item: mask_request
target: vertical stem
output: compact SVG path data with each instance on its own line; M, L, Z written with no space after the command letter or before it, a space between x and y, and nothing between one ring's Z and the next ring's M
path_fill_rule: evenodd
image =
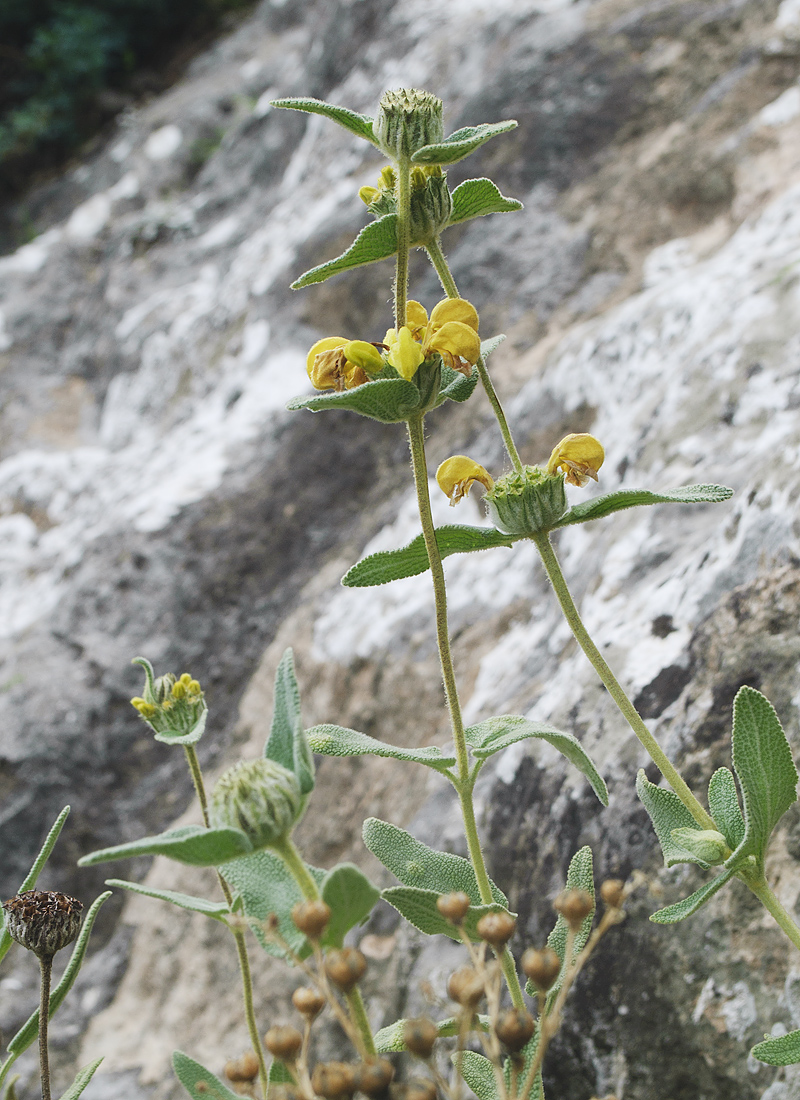
M751 881L750 877L745 875L744 880L750 889L773 917L781 929L795 946L800 948L800 929L782 905L773 892L762 875L759 880Z
M207 798L202 774L197 754L194 745L183 745L187 762L201 809L204 824L206 828L210 827Z
M406 322L410 237L411 165L408 156L400 156L397 165L397 221L396 226L398 250L396 258L395 299L395 327L398 331Z
M51 1092L49 1062L48 1039L49 1005L53 955L41 955L39 958L41 978L39 1024L39 1047L42 1100L51 1100Z
M619 683L585 628L570 593L547 532L532 536L542 558L544 566L566 619L576 639L606 688L633 731L676 794L702 829L716 829L716 824L694 795L646 725Z
M371 1057L377 1057L377 1052L369 1021L360 988L356 986L345 994L351 1017L362 1038L367 1055Z
M523 468L506 416L485 365L482 355L476 363L480 379L498 423L508 455L516 472L521 473ZM439 278L445 292L449 298L460 298L459 292L440 244L440 240L437 238L426 246L426 250Z

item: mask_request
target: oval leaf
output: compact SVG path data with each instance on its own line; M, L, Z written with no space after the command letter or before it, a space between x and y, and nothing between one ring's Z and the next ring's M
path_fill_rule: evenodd
M215 1076L193 1059L180 1051L175 1051L173 1055L173 1067L177 1077L193 1100L241 1100L240 1095L232 1091Z
M719 503L728 499L734 494L732 489L718 485L692 485L656 493L647 490L633 489L620 490L600 496L574 506L552 526L557 528L576 523L580 523L604 517L614 512L637 506L665 503Z
M646 777L644 771L640 770L637 776L636 791L650 817L661 845L666 867L683 862L694 863L707 869L709 865L679 844L673 836L673 830L684 828L700 831L698 824L674 792L651 783Z
M306 733L313 751L324 755L340 757L367 755L373 755L424 764L442 772L456 763L456 756L444 756L437 746L427 746L416 749L408 749L383 742L357 731L329 724L324 724L310 728Z
M498 1085L492 1062L482 1054L471 1050L466 1050L459 1055L455 1053L451 1054L451 1059L458 1067L465 1082L479 1100L498 1100L499 1094Z
M523 208L523 204L517 200L506 198L491 180L484 178L466 180L452 191L452 210L449 222L450 225L481 216L497 213L517 211Z
M144 855L163 855L180 862L195 866L216 866L253 850L252 845L244 833L234 828L208 829L198 825L189 825L170 830L158 835L144 838L91 853L78 860L80 866L90 866L112 860Z
M417 387L403 378L375 380L342 392L321 393L294 398L285 406L291 411L305 408L313 412L326 411L332 409L347 409L383 423L396 423L404 421L419 406L420 396Z
M166 901L184 909L200 913L214 919L220 920L224 923L226 918L229 914L229 909L224 902L215 902L178 892L156 889L125 880L110 879L105 881L107 886L120 888L135 893Z
M439 891L407 886L386 888L382 893L382 898L399 911L406 920L427 935L441 934L462 943L460 931L438 912L437 901L441 895ZM487 905L477 904L469 907L461 928L473 942L481 942L477 930L477 924L481 917L492 912L509 912L505 906L498 904Z
M271 106L321 115L330 119L346 129L374 145L379 145L372 130L373 118L354 112L346 108L338 106L310 97L287 97L271 101Z
M740 809L734 776L728 768L721 767L714 772L709 783L708 792L709 809L717 827L724 836L731 849L735 850L743 840L745 833L745 823Z
M321 897L331 908L331 918L324 934L324 944L338 948L342 946L347 932L364 921L372 910L380 897L380 892L354 864L344 863L333 868L325 876L322 882Z
M381 551L368 556L357 563L345 575L341 583L348 587L365 587L378 585L421 574L430 567L423 535L420 534L406 546L397 550ZM489 549L500 546L509 547L513 544L513 538L493 528L482 528L463 525L446 525L436 529L436 540L442 558L458 553Z
M508 120L492 124L486 123L473 127L466 127L454 132L441 143L425 146L415 152L412 156L412 162L416 164L453 164L463 159L493 137L517 128L517 121Z
M401 1019L381 1029L375 1034L374 1039L377 1053L401 1053L406 1051L403 1035L407 1019ZM440 1037L453 1037L459 1034L461 1020L457 1017L451 1017L435 1022ZM476 1017L478 1027L486 1033L490 1027L490 1017L481 1014Z
M775 1066L786 1066L800 1063L800 1030L795 1030L784 1035L775 1037L770 1037L753 1047L751 1053L754 1058L764 1063Z
M333 275L393 256L397 250L397 214L390 213L371 222L361 230L352 245L341 255L309 270L291 284L291 289L300 289L326 280Z

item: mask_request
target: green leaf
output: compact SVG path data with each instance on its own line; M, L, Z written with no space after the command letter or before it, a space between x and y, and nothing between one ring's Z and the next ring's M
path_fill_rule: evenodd
M333 867L324 877L321 890L322 899L327 903L331 910L331 918L324 936L324 944L342 948L345 934L352 928L362 923L368 916L380 897L380 892L354 864L344 863Z
M504 342L506 338L505 334L498 334L497 336L483 340L480 349L481 356L484 361Z
M432 891L439 895L454 892L465 892L475 904L481 904L481 896L474 870L470 862L462 857L433 850L413 837L403 829L375 818L368 818L363 824L363 840L368 849L405 885ZM508 907L508 899L490 879L490 885L495 901L504 907Z
M315 98L288 97L271 101L271 105L275 107L291 109L325 116L349 131L377 146L378 144L372 129L373 118L360 114L343 107L333 105Z
M305 937L296 927L291 918L291 911L296 903L303 900L303 894L284 861L278 855L266 850L261 850L231 861L220 867L220 872L231 887L241 898L245 915L262 947L272 956L287 958L284 948L264 937L263 923L272 912L277 916L279 933L293 951L303 957L310 953L310 948ZM325 877L325 872L309 866L308 870L319 886Z
M342 584L348 587L365 587L383 584L423 573L430 567L423 535L420 534L402 549L373 553L355 564L343 577ZM511 547L514 538L493 528L484 528L461 525L445 525L436 529L436 539L442 558L458 553L489 549L499 546Z
M537 739L545 741L554 747L564 756L586 777L603 806L608 806L608 792L604 781L579 741L571 734L560 731L546 724L532 721L520 716L503 715L493 717L466 730L465 734L474 756L479 759L485 759L515 743L527 739Z
M740 808L734 776L728 768L722 767L714 772L709 783L708 792L708 803L711 814L719 830L725 837L730 848L735 851L745 836L745 823Z
M461 1075L468 1086L480 1100L498 1100L499 1092L492 1062L482 1054L471 1050L466 1050L461 1053L460 1060ZM452 1053L451 1058L454 1064L458 1064L458 1053Z
M39 876L57 841L64 824L70 812L70 806L68 805L63 808L49 832L29 872L16 893L22 893L34 888ZM0 933L0 960L5 957L13 942L5 927L5 912L3 912L3 927Z
M406 920L427 935L441 934L462 943L460 932L445 918L438 912L437 903L442 891L409 886L400 886L387 888L382 893L382 898L399 911ZM471 905L466 914L461 928L473 942L480 942L480 937L477 931L477 924L481 917L491 912L509 912L506 906L495 903L489 905L479 904Z
M227 905L223 902L215 902L178 892L153 888L125 880L111 879L105 881L106 886L121 888L138 894L163 900L187 910L201 913L213 919L221 920L225 924L225 918L230 914Z
M232 828L208 829L198 825L188 825L169 830L164 833L93 852L81 858L78 862L80 866L90 866L112 860L144 855L163 855L180 862L195 866L216 866L252 850L252 844L242 831Z
M420 396L419 391L413 383L401 378L375 380L342 392L328 392L296 397L285 406L291 411L305 408L313 412L341 409L353 411L383 423L397 423L405 420L419 404Z
M453 164L463 159L493 137L517 128L517 121L509 120L492 124L486 123L473 127L466 127L454 132L441 143L425 146L415 152L412 156L412 162L416 164Z
M72 1083L62 1095L60 1100L77 1100L88 1084L97 1069L103 1060L102 1056L80 1070L79 1070Z
M640 770L637 776L636 790L650 817L661 845L665 866L670 867L677 863L688 862L707 868L710 865L679 844L672 834L674 829L687 828L700 831L698 824L674 792L651 783L646 777L644 771Z
M649 919L654 923L665 924L676 923L686 918L694 913L721 889L735 873L735 868L729 868L700 888L688 897L670 906L664 908L652 914Z
M180 1051L175 1051L173 1055L173 1067L176 1075L193 1100L241 1100L240 1095L232 1091L215 1076L193 1059Z
M506 198L492 181L486 178L466 180L452 191L452 209L449 226L477 217L497 213L516 211L522 209L523 204L517 200Z
M576 523L581 523L604 517L614 512L637 506L664 503L718 503L729 499L733 494L733 490L720 485L690 485L658 493L637 489L626 489L599 496L574 506L552 526L557 528Z
M273 1059L270 1065L268 1075L268 1080L270 1085L277 1084L294 1084L294 1080L286 1065L277 1059Z
M362 229L350 247L339 256L307 271L291 284L291 289L300 289L323 281L336 274L391 257L397 252L397 213L390 213L371 222Z
M742 856L755 855L758 864L762 866L771 833L778 821L797 799L796 790L798 775L786 737L774 708L761 693L751 687L742 687L735 697L732 742L732 758L743 796L746 827L745 835L735 855L740 860Z
M179 730L166 730L154 733L154 740L171 745L192 745L199 741L205 730L208 714L208 709L204 699L203 709L195 724L188 733L183 733Z
M445 756L437 746L430 746L414 749L408 749L383 742L357 731L329 724L323 724L312 728L307 731L309 743L314 752L329 756L344 757L366 755L373 755L424 764L439 771L444 771L457 762L455 756Z
M473 368L469 377L443 364L441 371L441 386L436 406L441 405L446 399L461 403L467 400L475 390L478 380L478 372Z
M404 1030L407 1019L401 1019L379 1030L374 1037L377 1053L403 1053L406 1049L403 1037ZM458 1035L461 1023L459 1017L450 1017L435 1023L440 1037L453 1037ZM490 1018L485 1015L479 1015L477 1020L481 1031L487 1032L490 1027Z
M295 674L292 649L287 647L276 670L274 694L274 707L270 735L264 750L265 757L281 764L294 773L298 780L302 794L306 795L314 788L314 768L313 759L302 724L300 705L300 694Z
M107 890L96 899L88 911L67 965L55 989L51 992L49 1001L48 1018L52 1018L62 1003L74 983L84 959L93 925L100 907L113 893ZM38 1035L39 1019L38 1007L8 1044L9 1054L17 1057L35 1041ZM1 1084L11 1059L7 1059L0 1077Z
M565 889L584 889L594 900L595 894L593 871L593 858L591 848L585 845L574 854L569 866L565 885ZM562 985L569 927L564 917L559 914L555 925L547 940L547 945L556 952L562 963L561 973L548 993L547 1003L549 1008L555 999ZM590 934L595 911L595 905L587 915L574 939L572 957L575 958L583 948ZM526 985L526 992L534 998L538 993L529 980Z
M754 1058L769 1065L778 1066L786 1066L800 1063L800 1030L796 1030L777 1037L769 1037L753 1047L751 1053Z

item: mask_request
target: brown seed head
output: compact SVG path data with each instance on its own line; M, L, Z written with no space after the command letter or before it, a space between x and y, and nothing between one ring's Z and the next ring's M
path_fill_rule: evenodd
M478 935L492 946L498 949L502 949L512 936L516 927L516 921L507 913L498 912L486 914L478 920L477 927Z
M453 973L448 980L447 991L450 998L464 1007L474 1008L483 996L484 992L484 984L479 974L472 967L462 967Z
M394 1067L387 1059L378 1059L377 1061L361 1064L355 1068L355 1076L357 1089L368 1096L377 1096L386 1091L394 1076Z
M497 1036L504 1045L512 1054L521 1050L531 1038L535 1029L535 1023L530 1014L524 1009L510 1008L501 1013L495 1025L495 1032Z
M459 925L465 917L471 903L469 896L463 892L454 892L439 897L436 904L439 912L443 917L455 925Z
M332 950L325 956L325 970L328 977L338 988L344 992L350 991L364 975L367 965L365 957L357 948L345 947L339 950Z
M259 1071L259 1064L256 1055L251 1051L244 1054L238 1059L229 1061L225 1064L224 1071L225 1076L233 1083L249 1082L255 1079Z
M30 890L15 896L2 906L6 913L6 929L14 940L41 958L51 957L58 951L73 941L77 935L80 927L83 903L68 895L56 892Z
M573 930L577 931L586 917L593 911L593 900L591 896L586 890L578 889L568 889L561 892L554 901L553 905L557 912L561 914Z
M284 1083L274 1087L274 1093L272 1085L270 1088L270 1095L275 1100L305 1100L302 1092L295 1085L288 1083Z
M607 907L618 909L624 900L624 884L622 880L618 879L606 879L601 885L600 891L602 900Z
M431 1081L427 1080L416 1079L409 1082L406 1088L404 1100L437 1100L437 1092L435 1084Z
M292 999L293 1003L296 1009L305 1017L310 1021L316 1018L325 1006L326 1001L324 995L317 990L311 987L300 987L293 992Z
M438 1038L438 1029L435 1023L427 1017L411 1019L406 1021L403 1031L403 1040L406 1047L409 1051L421 1058L426 1059L430 1057L435 1043Z
M313 1091L326 1100L338 1100L342 1097L351 1096L356 1090L355 1072L353 1066L340 1062L318 1063L313 1072L311 1080Z
M523 971L537 989L542 992L549 990L557 979L561 968L561 961L555 951L547 946L539 950L532 948L527 949L523 954L521 961Z
M265 1046L273 1057L282 1061L291 1063L295 1061L302 1047L302 1034L295 1028L288 1025L282 1025L269 1028L264 1037Z
M330 907L321 899L298 902L292 909L292 919L297 928L310 939L315 940L319 939L324 932L329 922L331 915Z

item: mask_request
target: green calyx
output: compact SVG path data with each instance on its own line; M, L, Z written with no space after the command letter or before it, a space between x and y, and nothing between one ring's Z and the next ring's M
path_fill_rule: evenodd
M245 833L255 849L269 847L280 841L292 830L302 813L305 803L295 774L271 759L260 758L252 761L243 761L228 769L219 779L212 793L209 805L209 816L213 828L235 828Z
M524 466L521 472L513 472L498 480L493 487L484 497L489 516L496 527L507 534L522 536L534 535L551 529L567 510L567 502L563 474L549 474L539 466Z
M444 136L442 100L430 93L415 89L401 89L394 91L387 91L381 98L378 111L373 123L373 133L380 146L387 155L396 159L411 157L419 149L442 142Z
M415 245L424 245L436 239L449 223L452 210L452 197L447 185L446 176L438 165L430 168L415 167L412 171L410 205L410 242Z
M158 740L173 741L188 743L198 740L203 731L207 709L205 699L199 682L186 672L177 678L172 672L155 678L152 666L145 658L139 657L133 663L141 665L145 672L146 678L141 697L135 697L130 701L147 725L153 730Z

